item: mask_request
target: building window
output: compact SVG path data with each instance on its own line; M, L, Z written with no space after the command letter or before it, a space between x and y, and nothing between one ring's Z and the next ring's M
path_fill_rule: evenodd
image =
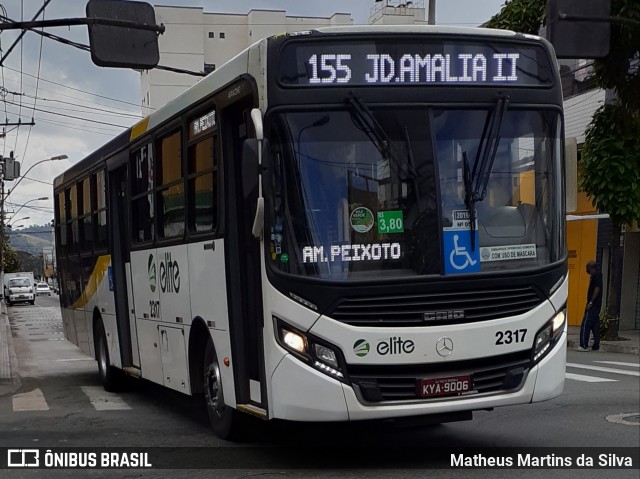
M219 38L222 39L226 38L225 37L225 33L224 32L220 32L219 34Z
M215 33L210 31L209 33L208 31L208 37L211 38L215 38Z

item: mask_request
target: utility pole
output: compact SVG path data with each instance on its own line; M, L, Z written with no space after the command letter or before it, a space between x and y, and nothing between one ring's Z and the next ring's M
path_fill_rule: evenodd
M429 3L428 8L428 24L431 25L435 25L436 23L436 0L428 0Z
M5 217L4 210L4 184L6 163L4 157L0 156L0 280L2 290L1 297L4 297L4 275L5 253L5 230L4 221Z
M2 284L2 298L4 294L4 280L5 258L5 252L6 248L5 243L5 214L4 210L5 198L5 181L12 181L19 177L20 177L20 162L15 160L13 151L11 151L9 157L4 157L0 155L0 281Z

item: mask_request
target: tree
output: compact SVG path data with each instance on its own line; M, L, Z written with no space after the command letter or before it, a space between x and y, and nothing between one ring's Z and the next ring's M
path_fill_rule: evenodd
M532 34L538 34L540 27L544 22L546 11L546 0L508 0L502 8L500 12L492 17L485 25L486 27L499 29L514 30L518 32Z
M2 232L2 236L1 241L5 242L4 243L4 257L2 258L3 262L3 270L8 273L20 271L20 261L18 256L15 250L9 245L8 236L5 232Z
M597 110L587 130L580 165L580 188L592 198L593 203L599 210L608 212L614 226L611 239L611 260L610 278L617 278L620 252L621 226L640 221L640 2L636 0L611 0L611 15L627 21L611 23L610 53L606 57L594 60L594 79L598 87L615 91L616 100ZM494 28L504 28L526 33L536 33L545 21L545 0L511 0L485 25ZM616 282L612 281L608 291L606 315L609 319L618 319L618 291ZM608 336L617 337L618 321L613 321L608 331Z

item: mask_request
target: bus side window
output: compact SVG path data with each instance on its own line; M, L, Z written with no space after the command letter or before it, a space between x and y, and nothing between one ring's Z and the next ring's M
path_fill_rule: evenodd
M154 182L152 144L148 144L132 153L131 170L131 200L132 222L132 238L135 243L140 243L153 241L154 237L154 217L153 186Z
M217 218L218 170L218 162L215 149L217 137L211 136L189 146L188 151L188 197L189 219L189 232L194 233L213 232L217 226Z
M96 251L106 249L108 241L107 232L106 190L105 175L104 169L92 174L92 199L94 236L94 247Z
M180 237L184 232L184 185L182 173L181 146L181 131L176 131L170 135L162 138L157 144L156 154L157 182L158 234L162 238Z

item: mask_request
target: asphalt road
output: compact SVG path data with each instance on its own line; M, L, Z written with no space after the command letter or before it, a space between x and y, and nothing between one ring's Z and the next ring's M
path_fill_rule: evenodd
M216 447L233 445L215 437L209 430L206 416L199 401L143 381L132 381L127 390L114 394L105 393L100 384L95 362L63 337L57 296L37 298L36 306L16 306L8 308L22 383L20 389L0 397L0 447L153 447ZM425 452L435 446L483 447L572 447L587 448L640 447L640 380L639 355L569 352L566 387L562 396L544 403L476 412L473 421L426 427L409 427L392 423L312 424L255 421L251 428L252 439L241 446L288 448L303 445L321 451L328 446L358 447L375 449L424 447ZM338 471L301 471L288 469L286 463L276 471L252 469L252 450L247 448L246 459L234 469L217 470L214 477L248 477L256 474L295 477L334 477ZM425 472L412 469L369 470L361 468L366 456L345 464L340 477L423 477ZM43 477L111 477L115 471L66 471L7 471L7 477L31 477L38 473ZM566 477L637 477L637 471L589 470L548 470L543 474ZM488 470L456 471L460 477L538 477L544 471ZM126 477L211 477L211 471L196 472L155 470L117 473ZM441 469L429 472L429 476L450 477L454 471ZM615 422L615 415L628 416L626 420ZM299 462L292 458L291 467L299 467Z

